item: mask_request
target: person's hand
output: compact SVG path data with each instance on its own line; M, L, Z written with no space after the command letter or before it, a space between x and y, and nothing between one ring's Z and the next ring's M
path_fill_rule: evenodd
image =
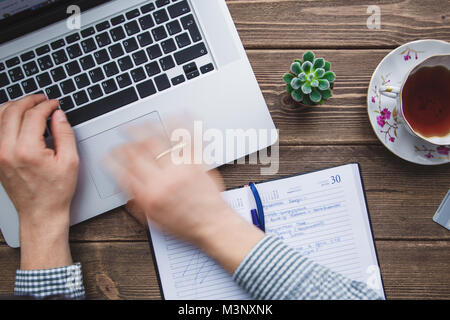
M132 206L128 207L140 222L146 225L146 217L160 229L198 246L224 266L232 274L248 253L264 236L260 230L248 223L229 207L220 194L223 188L222 180L217 172L206 173L204 166L189 164L173 164L170 153L157 160L157 156L165 151L160 140L154 138L145 141L132 143L121 147L112 154L108 161L112 171L118 178L119 183L130 195L133 199Z
M60 267L72 264L72 260L68 243L69 221L69 210L76 186L77 181L79 160L73 131L64 114L61 110L54 111L58 108L58 100L46 100L45 95L31 95L17 101L8 102L0 107L0 181L17 209L20 223L21 261L21 269L28 270ZM47 120L51 116L51 131L54 139L54 149L47 148L44 138Z

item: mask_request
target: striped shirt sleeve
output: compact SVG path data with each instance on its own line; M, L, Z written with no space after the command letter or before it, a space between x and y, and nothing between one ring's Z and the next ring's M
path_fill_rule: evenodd
M54 296L61 296L67 299L85 299L85 290L83 284L83 280L81 264L77 262L77 264L70 266L45 270L17 270L16 273L15 287L14 291L16 296L27 296L39 299L42 299Z
M305 300L309 299L320 300L380 299L377 293L371 289L364 283L352 280L312 261L286 245L280 240L271 236L267 236L257 244L247 256L234 273L233 279L256 299L267 300Z

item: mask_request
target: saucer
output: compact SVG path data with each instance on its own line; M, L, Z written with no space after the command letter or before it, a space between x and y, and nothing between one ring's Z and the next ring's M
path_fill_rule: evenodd
M378 138L386 148L399 157L410 162L423 165L437 165L450 163L450 146L440 146L434 145L410 134L407 130L406 125L397 113L396 100L379 94L379 87L388 85L400 87L405 76L414 66L433 55L450 53L450 44L444 41L434 40L420 40L405 44L394 50L385 57L374 71L369 87L368 96L368 109L369 119L373 129Z

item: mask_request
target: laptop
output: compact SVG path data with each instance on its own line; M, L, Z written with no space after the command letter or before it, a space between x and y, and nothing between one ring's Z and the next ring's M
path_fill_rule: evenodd
M189 114L193 119L202 121L205 128L213 128L224 132L228 129L262 129L274 131L274 125L224 0L117 0L113 1L85 0L76 1L56 0L51 1L33 0L2 0L0 6L0 105L9 100L15 100L29 94L44 92L48 98L57 98L75 132L81 161L78 186L71 210L71 226L125 204L127 199L103 167L103 159L110 150L127 141L123 134L124 127L141 124L151 125L154 130L165 132L168 121L178 114ZM9 246L20 247L17 212L0 184L0 229ZM271 134L265 143L238 148L232 159L214 164L216 167L267 147L276 142L279 136ZM80 28L69 27L79 17ZM46 138L51 142L51 133L47 129ZM77 18L76 8L82 11Z

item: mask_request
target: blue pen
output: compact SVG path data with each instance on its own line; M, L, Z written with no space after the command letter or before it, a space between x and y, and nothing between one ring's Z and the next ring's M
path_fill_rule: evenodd
M249 186L255 199L256 204L257 208L257 216L259 224L259 228L264 232L265 232L265 225L264 212L262 202L257 189L254 183L250 181ZM253 218L253 211L252 213L252 220Z

